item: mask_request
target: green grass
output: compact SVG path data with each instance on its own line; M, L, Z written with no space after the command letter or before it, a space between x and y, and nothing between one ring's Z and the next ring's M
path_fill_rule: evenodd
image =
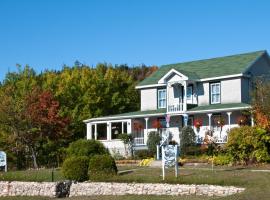
M0 172L0 181L30 181L43 182L48 181L48 182L52 181L52 170L50 169L42 169L38 170L34 170L16 171L10 171L6 173ZM64 180L61 173L59 169L55 170L54 171L54 181L57 181Z
M225 200L270 200L270 172L253 172L248 168L232 168L228 167L224 168L219 167L212 171L206 168L180 168L180 176L177 178L174 177L173 170L167 170L166 183L199 184L229 185L243 187L247 188L243 193L223 198L217 197L213 198L209 197L183 196L185 197L159 196L135 196L129 195L120 198L121 199L134 200L140 199L159 200L163 199L170 200L178 199L195 200L208 200L212 199ZM128 182L153 183L163 183L161 173L161 169L157 168L146 168L136 167L133 171L109 178L109 177L102 181ZM37 181L50 181L50 174L51 170L44 170L32 171L28 171L10 172L4 175L2 175L0 180L14 180ZM92 197L84 197L68 198L71 200L85 200L89 199L98 200L114 200L119 199L119 196L96 196ZM0 200L21 200L30 199L46 200L51 198L41 197L2 197ZM55 176L55 180L59 180L63 179L59 171L56 171ZM130 169L130 168L121 167L121 170Z

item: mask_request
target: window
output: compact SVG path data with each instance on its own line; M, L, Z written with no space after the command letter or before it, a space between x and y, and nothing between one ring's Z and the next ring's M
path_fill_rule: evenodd
M186 93L187 97L187 100L192 100L193 88L192 84L191 86L188 86L187 89L187 95Z
M158 108L166 108L166 89L160 89L162 90L158 90Z
M220 83L211 83L210 86L210 94L211 92L210 96L211 100L211 104L216 104L220 103L221 96L220 91Z

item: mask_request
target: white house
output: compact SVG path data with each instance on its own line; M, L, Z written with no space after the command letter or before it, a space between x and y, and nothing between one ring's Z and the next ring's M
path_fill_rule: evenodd
M87 126L87 139L93 139L100 140L109 150L123 152L124 146L122 142L118 139L118 135L122 133L134 134L134 145L136 149L146 148L146 144L149 132L160 128L160 131L169 130L172 135L172 139L179 143L179 133L184 125L189 125L193 127L197 136L198 143L202 142L208 130L212 130L217 142L222 143L227 142L228 132L232 127L238 126L239 119L242 119L242 112L250 108L250 94L256 77L265 76L270 74L270 61L269 56L266 51L259 51L248 53L209 59L161 66L157 71L136 86L141 95L141 107L140 111L88 119L84 121ZM166 116L170 118L169 127L166 128ZM251 117L248 122L252 125L253 121ZM196 129L195 125L198 125Z

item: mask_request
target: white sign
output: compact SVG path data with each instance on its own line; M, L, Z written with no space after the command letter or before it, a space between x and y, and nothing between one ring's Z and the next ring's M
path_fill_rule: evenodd
M0 152L0 167L4 167L5 169L6 172L7 170L7 157L5 152L1 151Z
M164 145L166 146L162 146L162 161L163 181L165 178L165 168L173 167L174 165L175 169L175 176L178 177L178 154L179 156L178 146L176 145Z

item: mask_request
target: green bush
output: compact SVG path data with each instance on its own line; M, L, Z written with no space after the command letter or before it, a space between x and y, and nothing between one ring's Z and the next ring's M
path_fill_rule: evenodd
M107 176L116 175L117 173L117 167L114 159L109 155L96 155L92 157L89 162L89 173L90 179L98 177L103 177Z
M192 127L190 126L185 126L185 128L184 126L180 132L180 151L182 155L186 155L187 151L188 153L188 148L189 148L196 145L196 135Z
M270 135L264 130L258 127L242 126L243 127L235 128L231 129L226 146L228 152L232 157L235 162L239 162L239 161L244 164L247 164L255 161L258 162L268 162L270 159L270 154L269 156L270 148Z
M219 154L221 155L214 156L214 160L213 161L215 165L228 165L232 163L233 161L233 159L231 155L223 155Z
M88 180L88 174L89 158L85 156L79 156L77 157L73 157L67 158L64 162L61 170L63 175L66 179L78 181L80 182Z
M159 133L155 131L151 131L148 136L147 144L150 155L154 156L155 154L156 156L157 145L160 144L161 138L160 134Z
M152 157L152 154L148 151L150 150L136 150L134 153L134 157L137 159L146 159Z
M110 154L109 153L108 151L101 142L94 140L93 140L80 139L76 141L71 143L67 149L67 153L68 157L79 156L85 156L90 157L94 155Z

